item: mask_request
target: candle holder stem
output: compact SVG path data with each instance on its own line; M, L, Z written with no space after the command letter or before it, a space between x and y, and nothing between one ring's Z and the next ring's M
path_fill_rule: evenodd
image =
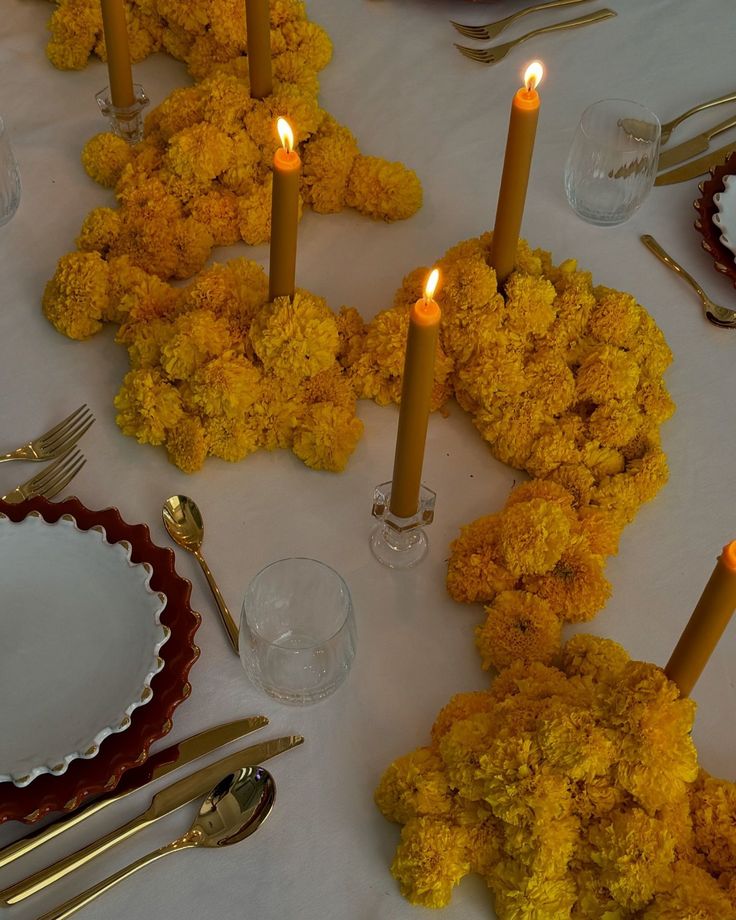
M429 542L424 528L433 521L436 493L425 486L421 485L417 512L412 516L407 518L399 517L390 511L392 482L387 482L376 486L374 490L372 514L378 521L370 537L370 545L372 553L381 564L394 569L402 569L409 568L419 563L427 553Z
M112 132L130 144L135 144L143 140L143 122L142 113L144 108L149 104L149 100L140 84L134 84L134 90L135 100L132 106L122 107L113 104L109 86L97 93L95 98L102 114L108 118Z

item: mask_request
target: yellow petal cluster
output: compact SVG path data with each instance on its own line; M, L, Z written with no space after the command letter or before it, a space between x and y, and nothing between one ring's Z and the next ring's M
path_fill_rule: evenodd
M610 640L579 633L562 647L557 667L517 657L486 691L457 694L436 718L429 745L399 758L385 770L374 795L383 816L403 826L391 870L404 894L412 903L432 907L446 906L455 885L471 871L482 875L491 891L495 913L502 920L729 920L736 918L736 832L733 821L736 785L700 773L691 736L695 708L656 666L631 660L623 648ZM508 592L499 593L495 606L503 607Z

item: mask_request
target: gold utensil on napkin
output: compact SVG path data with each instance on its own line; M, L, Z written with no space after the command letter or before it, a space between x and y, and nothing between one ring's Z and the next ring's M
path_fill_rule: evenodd
M698 135L660 154L658 162L658 170L669 168L708 150L710 139L720 133L736 125L736 117L732 116Z
M218 611L232 647L238 655L239 631L215 580L201 552L201 547L204 536L204 527L202 517L198 507L191 498L181 495L175 495L166 500L162 508L163 522L169 534L176 544L193 554L202 568L217 605Z
M661 173L656 177L654 185L659 186L673 184L692 179L705 174L725 161L736 149L736 141L735 141L705 155L666 172Z
M148 809L130 821L70 855L0 891L0 902L10 905L21 901L67 875L120 842L127 839L172 812L205 794L224 775L248 766L255 766L277 755L302 744L304 740L302 736L294 735L260 743L227 756L209 766L205 767L165 788L154 795Z
M661 125L660 138L660 143L663 145L667 143L674 129L691 116L708 108L730 102L736 101L736 93L731 93L712 100L696 105L670 121ZM637 121L630 119L623 119L621 125L629 134L636 134L638 130Z
M268 771L259 767L247 767L223 778L209 794L203 803L189 831L169 844L146 855L56 908L44 914L39 920L64 920L124 879L150 863L169 854L185 849L198 847L217 848L240 842L253 834L262 824L271 812L275 798L275 783Z
M0 463L15 460L43 461L56 459L69 451L96 420L87 406L83 404L66 418L43 434L20 447L10 452L0 456Z
M466 25L450 20L455 29L464 36L472 39L489 41L495 38L512 23L528 14L549 9L578 4L590 0L550 0L550 2L544 2L527 7L497 21L483 25Z
M696 291L702 302L706 318L713 324L723 328L736 328L736 310L729 309L718 305L713 302L691 275L664 250L651 235L642 235L641 240L662 262L678 274Z
M39 496L50 499L62 491L77 474L85 464L86 460L79 449L74 449L58 459L34 476L22 483L10 492L0 497L4 501L14 504L35 496Z
M142 764L127 771L113 791L31 833L0 850L0 868L6 866L112 804L198 758L226 744L267 725L269 720L263 716L254 716L222 724L194 735L153 754Z
M475 61L486 64L495 64L501 60L517 45L535 36L545 33L570 29L605 20L616 16L615 11L604 9L586 16L551 25L534 30L514 40L485 49L477 49L455 44L456 48L465 56Z

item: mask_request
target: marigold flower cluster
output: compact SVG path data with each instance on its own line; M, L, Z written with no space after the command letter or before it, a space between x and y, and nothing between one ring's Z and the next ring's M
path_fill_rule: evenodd
M484 668L504 668L515 660L551 662L559 650L562 623L590 621L607 600L611 588L604 574L606 556L616 553L620 534L643 503L653 498L668 478L667 460L660 446L659 427L675 410L661 376L673 358L660 329L630 294L599 286L571 260L553 266L549 252L531 249L521 240L516 267L500 294L494 270L488 265L491 233L453 246L438 263L443 281L438 297L443 316L435 370L434 407L455 396L499 460L529 473L533 480L514 489L503 511L489 514L462 528L451 548L446 587L459 602L485 604L487 619L475 632ZM382 403L399 402L409 306L420 297L428 269L420 268L406 276L391 308L380 313L367 325L362 352L348 369L358 396Z
M45 290L42 308L57 330L74 339L86 339L108 322L118 323L116 341L127 348L131 366L114 401L119 428L142 443L164 444L172 462L187 473L200 469L208 455L236 462L257 449L290 448L309 468L342 471L362 434L363 424L356 416L356 398L341 362L362 322L355 311L344 309L337 317L322 298L298 289L294 297L267 302L268 280L259 264L241 258L211 267L186 287L174 287L137 267L127 255L104 259L98 253L77 252L63 256Z
M197 83L173 91L145 120L144 139L133 148L112 133L96 134L82 149L82 163L92 179L115 191L118 208L95 208L85 220L76 245L84 252L99 252L104 259L127 254L135 265L164 279L189 278L204 266L214 247L243 241L253 246L270 240L272 157L280 143L274 128L279 115L289 120L304 164L300 187L301 203L325 214L351 207L375 219L408 219L422 204L422 187L415 173L400 163L362 154L351 132L332 118L318 105L318 73L331 60L332 42L322 28L308 20L303 0L276 0L270 4L273 92L266 99L251 99L247 58L247 38L242 0L204 0L194 5L164 0L131 0L126 4L134 60L162 47L186 62ZM82 66L91 49L105 56L99 0L63 0L53 16L49 55L58 66Z
M391 869L404 895L414 904L437 908L447 905L454 886L468 873L480 873L490 888L499 920L734 920L736 916L736 784L716 779L698 769L697 754L690 735L695 708L657 666L630 659L623 648L610 640L580 634L563 646L557 667L518 660L497 677L489 690L455 695L439 714L432 729L430 744L396 760L383 773L374 800L385 817L402 825L401 836Z

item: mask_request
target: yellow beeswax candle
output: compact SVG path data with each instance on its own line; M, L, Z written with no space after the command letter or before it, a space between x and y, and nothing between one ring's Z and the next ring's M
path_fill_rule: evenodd
M282 146L276 150L273 162L273 178L269 278L269 301L279 296L294 297L295 283L299 190L299 181L301 170L301 159L293 147L294 142L291 127L285 119L279 117L277 125Z
M525 86L518 90L513 99L502 175L490 253L490 263L495 270L499 284L504 282L514 268L528 184L537 126L540 102L536 87L541 80L543 69L539 62L533 62L527 69L524 76Z
M134 105L135 101L128 41L127 26L123 0L101 0L101 5L109 80L110 98L113 105L120 108L128 108Z
M736 606L736 539L725 547L702 594L698 603L675 648L665 669L667 676L679 687L682 697L688 697L727 625Z
M247 57L249 70L250 92L252 98L262 99L272 94L272 69L270 35L270 19L269 0L246 0Z
M433 298L439 276L438 270L434 269L427 280L424 296L415 303L410 312L394 464L390 504L390 512L400 518L411 518L418 510L424 454L434 376L434 367L441 316L440 308Z

